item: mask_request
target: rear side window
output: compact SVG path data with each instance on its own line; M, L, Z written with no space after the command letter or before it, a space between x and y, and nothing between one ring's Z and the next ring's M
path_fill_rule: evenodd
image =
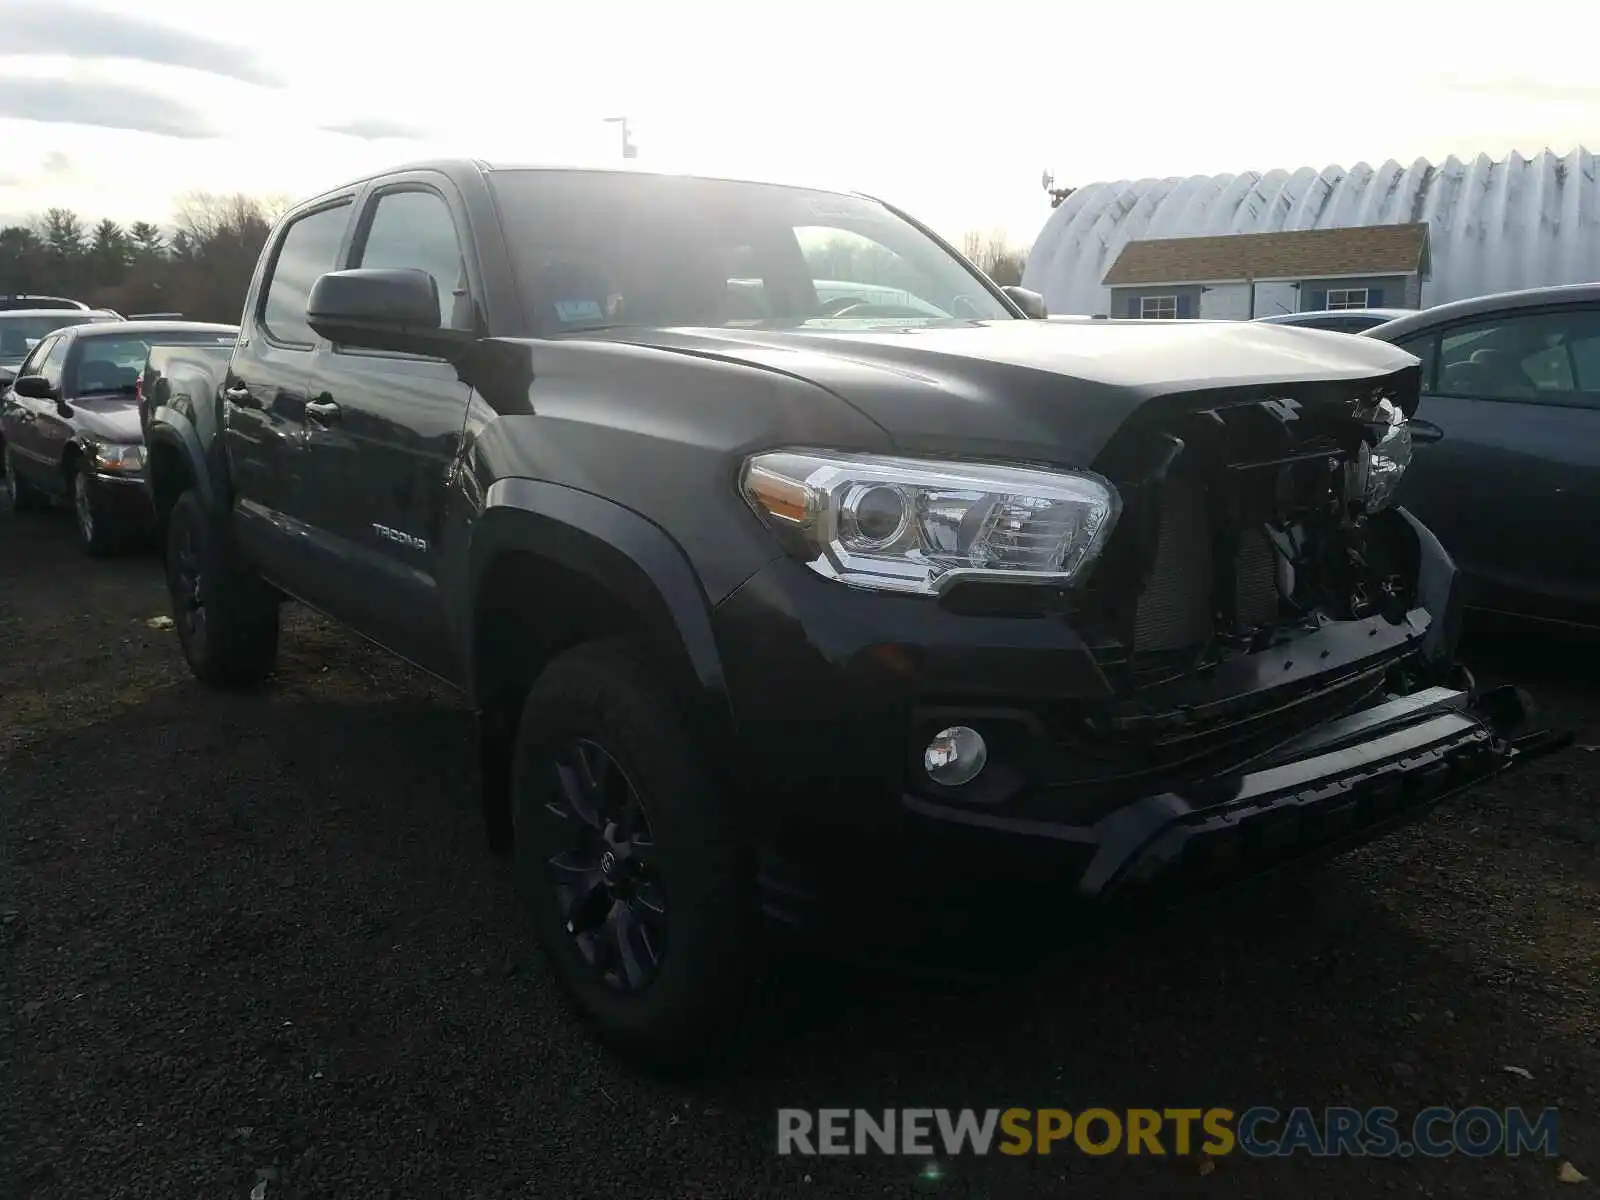
M472 329L474 321L470 292L459 240L449 207L441 196L428 190L400 190L378 196L356 265L365 268L405 268L425 270L434 278L439 293L441 327L455 329Z
M306 322L305 312L310 290L318 277L335 269L337 256L347 225L352 205L345 203L310 213L293 221L283 234L267 286L260 317L270 337L277 342L306 346L314 345L318 338Z
M1421 391L1426 394L1436 392L1436 371L1438 343L1438 335L1429 335L1397 342L1398 347L1418 357L1421 361Z

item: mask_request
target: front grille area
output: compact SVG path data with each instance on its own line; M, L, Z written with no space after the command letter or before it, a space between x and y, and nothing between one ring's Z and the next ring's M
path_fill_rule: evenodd
M1135 654L1186 649L1204 643L1212 631L1212 552L1203 490L1189 482L1176 480L1164 487L1160 502L1160 528L1152 573L1137 605L1133 644Z
M1135 655L1187 650L1203 645L1215 631L1215 569L1210 523L1203 489L1189 481L1174 480L1164 488L1160 501L1160 527L1153 570L1136 608L1133 647ZM1279 614L1276 553L1263 527L1245 530L1238 539L1236 559L1227 567L1233 574L1235 617L1240 628L1255 628L1272 622Z

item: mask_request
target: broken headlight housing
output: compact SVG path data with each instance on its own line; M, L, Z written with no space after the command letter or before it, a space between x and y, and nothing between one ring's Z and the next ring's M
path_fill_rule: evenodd
M1381 511L1393 502L1402 477L1412 461L1413 448L1410 428L1404 411L1390 399L1382 398L1363 413L1364 423L1377 437L1370 444L1364 439L1353 466L1355 476L1352 480L1351 496L1360 496L1364 509L1369 513Z
M1082 576L1100 553L1120 512L1120 499L1111 483L1093 473L825 452L773 452L748 458L740 482L746 500L798 557L819 574L859 588L936 595L958 581L971 579L1068 585Z

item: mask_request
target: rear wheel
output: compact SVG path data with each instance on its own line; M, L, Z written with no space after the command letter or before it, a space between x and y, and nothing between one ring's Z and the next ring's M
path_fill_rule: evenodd
M0 469L3 473L3 484L0 488L0 501L8 511L20 513L35 511L46 506L47 498L19 476L11 449L8 445L0 453Z
M270 672L275 659L279 629L277 598L256 575L236 564L218 527L206 511L197 492L187 491L178 499L167 520L166 569L175 626L185 656L196 678L216 687L237 688L260 684Z
M676 1072L698 1068L717 1058L732 1043L752 975L750 935L756 912L746 860L714 781L698 762L672 701L626 642L582 646L555 659L534 684L523 709L515 754L512 801L517 878L555 972L579 1011L615 1049L645 1066Z

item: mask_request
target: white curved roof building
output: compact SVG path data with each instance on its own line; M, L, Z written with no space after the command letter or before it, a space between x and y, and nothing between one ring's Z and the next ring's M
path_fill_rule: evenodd
M1052 313L1106 313L1112 300L1105 278L1129 241L1427 222L1432 272L1420 285L1423 305L1515 288L1600 280L1600 159L1580 147L1563 157L1548 151L1528 160L1516 154L1497 162L1482 154L1468 163L1451 156L1437 167L1426 161L1301 170L1098 183L1076 189L1048 218L1028 257L1022 285L1042 293Z

